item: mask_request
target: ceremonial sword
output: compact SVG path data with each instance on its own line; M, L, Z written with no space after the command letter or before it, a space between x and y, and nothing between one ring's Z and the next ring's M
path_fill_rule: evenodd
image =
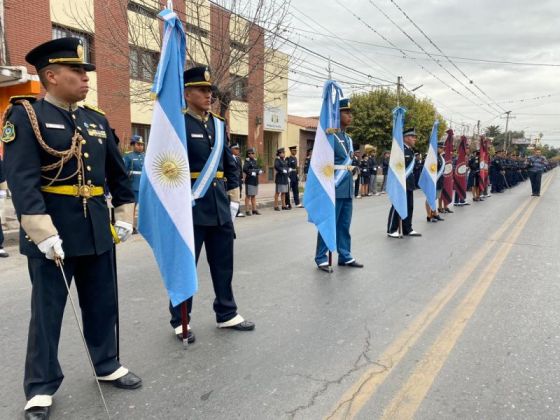
M75 304L71 295L70 290L65 272L64 273L63 260L59 256L55 255L55 263L60 270L65 285L74 315L79 332L86 350L87 357L93 373L94 378L96 382L103 405L107 415L107 419L111 419L110 413L102 390L98 379L96 374L95 369L84 334L81 326L79 320Z

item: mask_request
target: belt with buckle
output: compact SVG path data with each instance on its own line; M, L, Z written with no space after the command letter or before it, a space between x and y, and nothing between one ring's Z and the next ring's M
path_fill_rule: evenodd
M57 186L42 186L41 191L48 193L54 194L87 198L104 195L104 188L99 186L87 185L61 185Z
M217 171L215 177L213 178L220 179L224 178L224 172L222 171ZM201 173L199 172L191 172L191 179L196 179L199 177Z

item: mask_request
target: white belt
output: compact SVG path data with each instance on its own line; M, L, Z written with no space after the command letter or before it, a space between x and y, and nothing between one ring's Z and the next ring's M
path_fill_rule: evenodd
M337 170L347 170L352 171L354 167L351 165L334 165L334 169Z
M135 175L141 175L142 173L142 171L130 171L130 174Z

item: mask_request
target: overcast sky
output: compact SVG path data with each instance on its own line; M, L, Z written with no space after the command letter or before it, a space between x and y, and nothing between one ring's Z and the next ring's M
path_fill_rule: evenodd
M377 79L368 79L368 75L395 82L398 76L402 76L405 86L410 89L423 85L415 94L431 98L448 121L452 119L455 131L461 132L460 123L474 125L480 119L483 127L494 124L505 128L505 117L497 114L511 110L514 118L510 122L510 130L525 130L528 135L544 132L543 142L560 147L560 28L560 0L462 0L394 0L447 56L511 62L556 64L556 67L475 62L456 58L450 58L476 85L469 85L468 79L443 57L436 57L444 68L455 76L456 80L425 54L375 7L379 7L429 53L440 54L390 0L316 0L298 1L292 0L290 23L294 30L289 36L291 40L366 74L362 75L333 64L334 79L349 82L343 85L345 94L372 89L361 85L367 83L388 83ZM294 54L306 62L292 67L299 74L290 74L289 113L299 115L317 115L320 108L321 89L296 82L322 85L321 77L326 77L326 62L299 49ZM383 48L391 46L377 34L357 19L352 12L402 50L413 50L421 53L407 52L408 59L398 50ZM430 72L466 97L459 95L429 73ZM335 33L341 39L336 39L320 25ZM535 100L518 100L553 95ZM478 97L464 87L469 87Z

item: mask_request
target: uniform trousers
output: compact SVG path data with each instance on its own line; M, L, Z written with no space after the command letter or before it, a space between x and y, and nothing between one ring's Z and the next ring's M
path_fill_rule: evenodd
M202 247L204 243L215 295L213 306L216 316L216 320L220 323L225 322L233 318L237 315L237 306L234 298L232 286L233 272L234 232L234 227L232 221L220 226L210 226L194 225L195 256L197 264ZM173 307L170 301L169 306L171 317L170 323L172 327L175 328L181 325L181 305ZM193 299L191 297L187 302L187 310L189 314L192 310Z
M532 194L540 194L541 186L542 172L540 171L530 171L529 174L532 190Z
M2 248L4 241L4 236L2 228L2 221L0 216L0 248Z
M412 222L413 210L414 204L413 191L408 190L406 191L407 203L407 207L408 213L407 218L403 219L402 220L403 235L408 235L412 230ZM399 222L401 219L398 213L392 205L389 213L387 229L387 233L393 233L398 231L399 226Z
M290 178L289 181L289 189L292 191L294 203L296 206L300 204L299 191L299 180ZM288 194L286 196L286 206L287 206L291 207L289 191L288 190Z
M338 263L343 264L353 260L351 253L351 243L350 228L352 216L352 198L338 198L335 200L336 222L336 241L338 257ZM328 261L328 255L327 257L328 248L320 234L318 234L317 239L315 262L319 265Z
M53 261L44 258L28 258L28 267L32 284L31 301L31 311L25 367L24 390L28 400L37 395L53 395L59 387L64 377L58 359L58 349L63 315L68 293L60 270ZM97 375L106 376L116 371L121 366L117 359L115 326L116 328L117 308L113 259L113 252L109 251L99 255L93 255L65 258L64 263L64 270L69 283L74 277L78 295L84 333Z

